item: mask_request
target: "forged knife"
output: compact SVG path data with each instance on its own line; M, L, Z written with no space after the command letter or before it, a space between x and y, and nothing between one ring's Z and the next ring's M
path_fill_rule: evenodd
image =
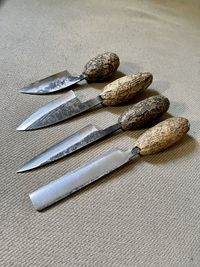
M119 57L115 53L108 52L100 54L93 58L84 66L82 74L76 77L69 75L68 71L63 71L46 78L33 83L19 90L19 92L27 94L46 94L56 92L73 85L85 79L89 82L101 82L105 80L109 77L116 71L120 64Z
M119 104L129 100L133 98L137 94L148 87L151 83L153 79L152 74L148 72L144 72L122 77L105 86L101 94L95 98L84 102L81 102L76 96L73 91L70 91L63 96L56 99L50 102L44 106L34 113L21 124L16 130L32 130L42 128L62 121L75 116L92 108L96 106L110 106Z
M169 106L169 101L166 97L162 96L153 96L141 101L134 105L120 116L117 123L103 130L95 126L90 124L58 143L48 149L28 162L20 168L17 172L23 172L45 165L69 155L78 150L96 142L97 141L102 139L116 131L121 130L135 130L140 128L146 125L156 119L168 110Z
M148 130L138 138L133 149L123 150L119 149L115 149L99 157L95 160L73 171L66 174L58 179L53 181L46 185L29 194L30 198L35 209L39 211L66 197L72 193L84 187L128 162L140 156L152 154L156 153L170 146L182 138L189 130L189 123L187 119L183 118L170 118L156 125Z

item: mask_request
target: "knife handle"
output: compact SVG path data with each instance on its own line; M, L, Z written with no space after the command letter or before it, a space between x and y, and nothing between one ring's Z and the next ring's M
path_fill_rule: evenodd
M134 105L127 111L122 114L119 118L119 123L120 123L123 130L138 129L146 125L159 117L167 111L169 107L170 104L169 99L163 96L153 96L141 101Z
M144 90L151 84L153 79L153 75L152 74L148 72L144 72L144 73L141 72L136 74L125 76L114 81L104 87L103 92L99 96L103 99L102 104L103 104L107 106L111 106L116 105L122 103L131 99L137 94L143 90Z
M140 149L139 153L141 154L139 155L147 155L156 153L161 151L172 145L176 142L180 140L189 130L190 127L189 122L187 119L179 117L173 117L175 118L170 118L157 124L157 125L153 127L148 130L138 138L135 144L135 146L139 148Z
M119 58L115 53L108 52L98 55L90 60L84 67L83 71L83 75L84 75L86 80L90 82L99 82L105 80L115 72L119 66L120 62Z

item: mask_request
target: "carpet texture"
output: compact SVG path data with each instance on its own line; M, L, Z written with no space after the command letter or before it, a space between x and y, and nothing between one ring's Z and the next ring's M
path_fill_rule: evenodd
M1 125L0 188L1 205L0 210L0 266L170 266L200 266L200 167L199 160L200 122L199 118L200 104L200 50L200 1L166 1L156 0L152 1L120 0L83 1L45 0L41 1L7 0L0 2L0 121ZM190 119L191 129L188 135L178 144L164 152L153 156L149 156L127 165L45 211L40 213L34 210L28 196L28 193L114 147L125 149L133 146L135 140L144 130L116 134L106 140L47 167L22 174L16 174L17 169L25 162L52 145L89 123L105 127L113 124L128 105L99 109L53 127L31 132L16 132L16 127L30 114L49 101L63 94L61 93L45 96L25 95L18 93L18 89L30 83L65 69L74 74L80 74L85 63L92 57L104 51L112 51L118 54L121 60L119 71L114 78L140 71L151 71L154 76L154 82L146 92L132 103L150 95L161 94L172 100L168 116L182 116ZM73 90L85 100L98 95L106 83L89 84L83 82Z

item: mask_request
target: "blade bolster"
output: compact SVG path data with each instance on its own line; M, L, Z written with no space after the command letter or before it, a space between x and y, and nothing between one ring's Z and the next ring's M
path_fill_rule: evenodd
M134 147L131 151L132 155L130 158L130 160L136 159L136 158L140 157L140 149L138 147Z

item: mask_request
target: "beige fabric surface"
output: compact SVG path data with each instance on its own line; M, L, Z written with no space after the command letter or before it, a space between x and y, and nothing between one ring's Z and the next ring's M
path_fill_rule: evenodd
M200 169L199 158L200 122L199 118L200 98L200 1L153 1L120 0L82 1L46 0L42 1L6 0L0 2L0 123L1 127L0 188L0 266L200 266ZM165 152L153 156L149 156L127 165L49 209L40 213L34 210L28 196L28 193L114 147L125 149L133 146L135 140L143 131L120 133L70 157L44 168L22 174L16 174L16 170L24 163L40 152L89 123L105 127L111 125L128 106L112 107L96 110L54 127L31 132L16 132L16 127L30 114L49 101L61 95L35 96L19 94L18 89L32 82L65 69L74 74L80 74L83 66L91 57L105 51L117 52L121 59L120 72L127 74L143 71L151 71L154 76L154 81L148 92L139 98L160 93L172 100L168 115L188 117L192 126L189 135L180 143ZM84 82L74 89L78 95L88 99L99 94L105 84L88 84ZM122 74L118 73L115 78Z

